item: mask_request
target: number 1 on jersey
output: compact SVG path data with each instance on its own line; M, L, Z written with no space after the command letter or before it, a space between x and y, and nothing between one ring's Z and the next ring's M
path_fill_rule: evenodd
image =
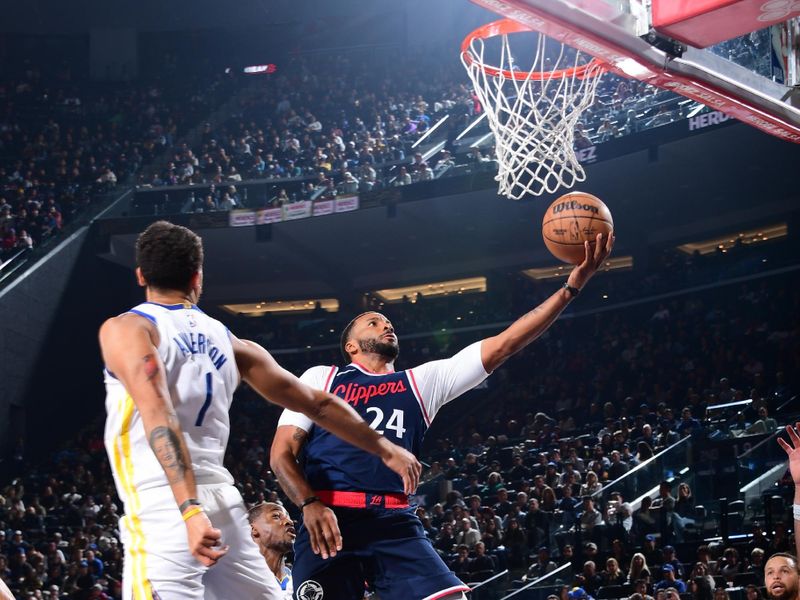
M394 409L392 414L385 426L385 430L393 430L398 439L402 439L406 430L404 427L404 411L399 409ZM376 416L370 424L370 427L380 434L384 434L384 431L380 428L384 418L384 413L379 407L370 407L366 409L367 413L373 412Z
M205 377L206 387L206 397L205 401L198 414L195 425L201 427L206 413L211 404L212 398L212 373L208 372Z

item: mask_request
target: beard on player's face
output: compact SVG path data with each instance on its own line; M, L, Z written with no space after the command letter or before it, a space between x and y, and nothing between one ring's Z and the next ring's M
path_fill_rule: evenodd
M768 590L767 596L773 600L793 600L796 596L794 591L784 588L777 593L773 590Z
M397 341L388 342L378 339L372 338L370 339L358 340L359 350L364 353L372 354L376 354L393 361L399 356L399 345Z
M768 588L767 593L768 597L774 600L792 600L797 597L798 587L789 582L787 587Z

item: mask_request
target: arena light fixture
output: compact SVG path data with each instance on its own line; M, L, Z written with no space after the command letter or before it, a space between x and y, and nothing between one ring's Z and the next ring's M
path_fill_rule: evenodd
M287 314L302 314L314 312L318 302L321 309L327 312L337 312L339 309L339 300L329 298L327 299L283 300L245 303L239 304L229 304L223 305L220 307L232 314L253 317L259 317L269 313L278 315Z
M697 251L702 255L720 252L725 253L738 244L748 245L760 243L767 241L785 238L788 234L788 227L786 223L780 223L738 232L700 241L687 243L676 247L681 251L690 255Z
M522 274L534 280L545 280L561 279L567 276L574 266L566 264L560 264L552 266L533 268L523 270ZM633 268L633 256L621 256L607 259L599 270L607 272L622 270L628 270Z
M397 303L407 299L412 303L416 302L418 295L427 298L470 293L481 293L487 290L486 277L473 277L461 279L419 284L397 288L377 290L372 293L384 302L389 303Z

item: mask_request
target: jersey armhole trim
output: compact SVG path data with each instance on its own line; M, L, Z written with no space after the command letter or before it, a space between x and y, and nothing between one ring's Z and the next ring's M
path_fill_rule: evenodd
M330 392L330 386L335 373L339 369L335 366L332 366L329 372L324 384L323 391Z
M430 427L431 421L428 414L422 397L419 391L412 369L409 369L407 372L412 386L412 390L419 404L425 421L427 426Z

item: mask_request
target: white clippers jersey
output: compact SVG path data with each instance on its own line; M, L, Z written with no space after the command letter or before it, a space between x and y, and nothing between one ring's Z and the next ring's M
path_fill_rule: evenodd
M197 484L233 484L233 478L222 465L230 431L229 412L233 394L239 382L239 376L228 331L223 324L191 305L162 305L145 302L128 311L148 319L156 325L159 335L158 352L165 366L168 389L190 454ZM119 495L127 505L141 490L170 485L148 442L140 415L125 387L106 368L105 375L107 417L105 431L105 443Z

